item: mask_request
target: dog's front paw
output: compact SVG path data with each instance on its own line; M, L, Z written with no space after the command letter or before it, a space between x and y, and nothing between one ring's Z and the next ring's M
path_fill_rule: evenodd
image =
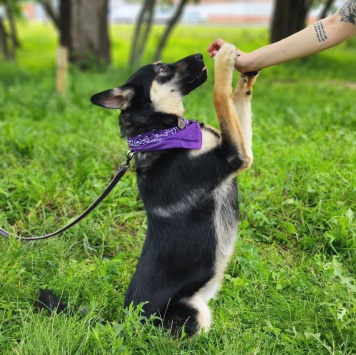
M225 43L220 49L217 53L215 57L215 68L218 68L222 66L226 68L226 67L232 70L234 69L237 58L237 55L236 48L233 44Z

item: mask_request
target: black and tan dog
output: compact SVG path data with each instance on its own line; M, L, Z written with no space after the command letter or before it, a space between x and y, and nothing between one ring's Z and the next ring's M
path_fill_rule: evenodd
M186 333L191 335L202 330L208 331L211 325L211 313L207 302L216 296L223 278L223 274L234 248L237 230L238 212L236 176L239 172L250 167L252 160L251 99L255 75L241 75L234 95L231 87L236 56L235 47L226 43L215 56L215 76L214 103L221 133L200 123L202 142L200 149L173 148L156 151L137 152L135 158L139 192L145 207L148 219L148 230L137 268L126 293L125 306L147 302L144 306L145 316L156 314L162 317L165 327L176 331L185 326ZM131 137L182 125L183 109L182 98L205 82L208 77L201 54L195 54L172 64L160 62L142 67L122 86L96 94L90 99L94 104L108 108L120 108L119 120L122 136Z

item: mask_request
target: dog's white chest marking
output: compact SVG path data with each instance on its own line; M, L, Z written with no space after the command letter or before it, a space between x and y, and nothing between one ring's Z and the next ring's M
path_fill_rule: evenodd
M212 150L218 146L220 142L219 133L212 128L206 129L202 128L202 146L200 150L191 150L189 153L190 157L197 157L203 154ZM216 134L213 133L216 132ZM214 132L211 131L213 130Z

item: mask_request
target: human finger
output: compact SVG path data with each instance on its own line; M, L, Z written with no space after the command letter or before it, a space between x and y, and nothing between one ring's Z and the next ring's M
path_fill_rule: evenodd
M210 56L211 57L215 56L217 52L226 42L223 40L219 38L217 38L208 46L207 51L209 52Z

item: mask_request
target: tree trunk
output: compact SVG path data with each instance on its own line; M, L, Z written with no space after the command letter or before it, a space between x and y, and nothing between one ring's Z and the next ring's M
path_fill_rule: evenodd
M107 15L108 9L108 0L60 0L60 44L69 49L69 61L84 69L94 66L110 64L111 60L110 53L110 44L108 30L108 19Z
M52 0L39 0L39 2L43 7L47 15L52 21L57 30L60 31L60 23L59 14L57 14L51 1Z
M165 46L170 34L180 18L183 11L184 7L189 0L180 0L180 1L177 8L175 13L168 23L164 33L161 38L156 50L154 57L154 61L158 61L160 59L162 51Z
M153 18L154 9L156 0L145 0L145 1L142 7L135 26L134 36L133 38L130 57L129 63L129 67L132 68L136 67L140 63L144 50L145 45L148 37L151 30Z
M5 5L6 13L9 23L10 29L10 33L9 35L11 43L11 50L13 59L15 57L15 53L17 48L20 47L20 43L18 38L16 26L13 14L14 14L14 10L9 0L5 0Z
M145 46L149 37L152 27L153 20L154 14L154 7L155 1L151 1L150 0L151 4L147 12L147 15L144 19L145 25L142 32L143 32L141 37L140 40L137 50L140 55L139 59L141 59L144 52Z
M5 27L3 21L3 20L0 16L0 48L4 58L6 60L10 59L10 57L7 40L7 35Z
M307 14L312 4L312 0L275 0L275 5L270 37L270 43L276 42L297 32L301 30L305 27Z
M321 13L319 17L319 21L320 20L324 18L328 15L328 13L330 10L335 1L336 0L328 0L325 4Z

